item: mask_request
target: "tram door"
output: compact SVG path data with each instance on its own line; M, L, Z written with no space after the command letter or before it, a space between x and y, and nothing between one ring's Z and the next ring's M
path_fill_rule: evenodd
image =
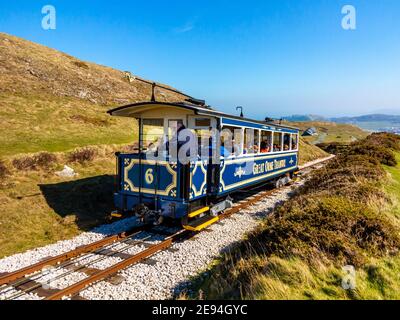
M165 123L166 125L165 131L167 136L167 141L178 147L179 143L178 130L181 125L185 126L185 119L172 118L174 119L166 119ZM179 187L180 185L179 193L180 197L184 199L188 199L189 195L190 171L190 167L186 165L179 165L178 167ZM175 156L170 154L170 161L175 162L179 162L178 155L179 151L177 148Z
M209 194L215 192L215 186L218 186L219 182L216 180L219 179L219 165L214 164L214 161L212 161L213 151L213 147L215 150L215 146L213 146L213 141L216 139L213 139L213 131L216 127L216 119L207 117L189 117L189 128L195 132L198 140L199 160L205 162L207 165L207 193Z

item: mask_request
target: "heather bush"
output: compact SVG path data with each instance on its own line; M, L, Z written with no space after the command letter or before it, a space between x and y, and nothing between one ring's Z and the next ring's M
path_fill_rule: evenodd
M96 150L95 150L91 148L85 148L81 149L78 149L72 152L69 156L69 162L75 162L83 164L94 160L96 155Z
M20 158L15 159L12 161L12 165L18 170L40 170L38 169L48 170L53 168L57 161L57 157L53 154L45 152L32 156L27 156Z
M9 172L5 164L1 159L0 162L0 182L4 180L9 173Z

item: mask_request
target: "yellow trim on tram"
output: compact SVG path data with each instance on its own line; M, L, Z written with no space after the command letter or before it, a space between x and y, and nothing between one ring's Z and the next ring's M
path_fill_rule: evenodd
M210 210L210 208L209 207L205 207L201 209L200 209L189 214L188 215L189 218L193 218L197 216Z

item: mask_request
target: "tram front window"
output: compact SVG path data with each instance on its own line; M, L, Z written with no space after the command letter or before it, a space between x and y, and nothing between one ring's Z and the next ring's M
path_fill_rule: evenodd
M143 131L141 139L143 144L143 151L156 151L157 149L162 143L164 135L164 119L144 119L142 124L143 126Z
M224 146L229 154L232 155L239 156L242 154L243 146L243 130L240 128L228 126L224 126L222 131L221 134L221 142Z
M212 132L210 128L210 130L200 129L195 129L194 132L198 140L198 147L199 151L198 154L204 158L208 158L210 154L210 150L212 142Z

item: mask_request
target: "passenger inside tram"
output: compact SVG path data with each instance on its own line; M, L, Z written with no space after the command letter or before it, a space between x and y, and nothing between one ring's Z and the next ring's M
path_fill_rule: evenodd
M225 146L225 144L223 140L221 143L220 151L220 155L225 158L226 158L232 155L232 154Z
M297 150L298 146L298 136L294 134L293 134L291 139L292 143L291 141L292 146L292 150Z
M262 141L261 144L260 152L262 153L266 153L270 152L270 148L267 144L267 141Z
M275 133L274 134L274 149L273 147L274 152L278 152L282 151L282 134L278 132L277 132Z
M290 145L291 135L289 134L284 134L284 151L289 151L290 149Z

